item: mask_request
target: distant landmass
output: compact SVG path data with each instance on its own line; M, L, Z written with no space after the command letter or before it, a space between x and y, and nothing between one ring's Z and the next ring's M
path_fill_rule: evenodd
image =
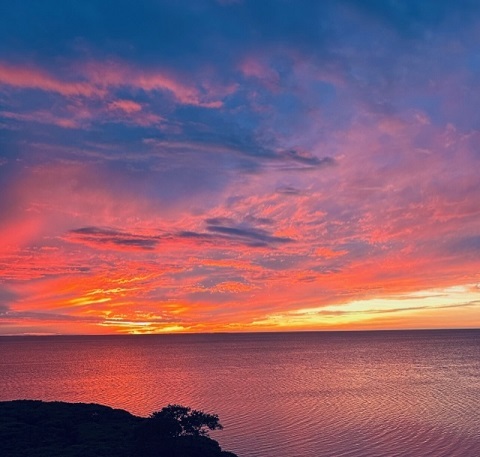
M218 416L201 412L179 405L170 405L146 418L135 416L126 411L97 404L55 402L46 402L34 400L14 400L0 403L0 455L11 457L178 457L238 457L234 454L222 450L218 442L208 436L208 431L222 428L218 420Z

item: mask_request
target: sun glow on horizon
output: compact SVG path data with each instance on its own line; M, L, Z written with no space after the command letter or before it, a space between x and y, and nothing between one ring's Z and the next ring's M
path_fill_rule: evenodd
M476 283L439 289L432 289L391 296L361 300L326 306L293 310L283 314L273 314L263 319L257 320L253 324L260 327L286 329L317 329L321 330L338 328L355 330L368 328L377 329L440 328L452 327L457 329L459 310L462 314L462 320L466 319L468 323L465 328L480 327L480 289ZM442 320L435 319L441 313ZM395 319L391 319L392 315L399 316Z

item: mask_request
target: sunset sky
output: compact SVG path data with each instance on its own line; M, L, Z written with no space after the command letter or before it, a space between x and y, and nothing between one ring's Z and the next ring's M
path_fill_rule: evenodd
M0 334L73 334L480 327L480 1L360 0L356 1L216 0L107 0L51 1L20 0L0 3Z

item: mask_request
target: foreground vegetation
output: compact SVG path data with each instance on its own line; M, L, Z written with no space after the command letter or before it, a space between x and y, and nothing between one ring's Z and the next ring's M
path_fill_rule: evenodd
M197 411L178 405L170 405L146 418L135 416L123 410L113 409L103 405L93 404L36 401L32 400L17 400L6 402L0 402L0 456L13 457L237 457L233 453L222 451L218 443L207 435L209 431L222 428L217 416Z

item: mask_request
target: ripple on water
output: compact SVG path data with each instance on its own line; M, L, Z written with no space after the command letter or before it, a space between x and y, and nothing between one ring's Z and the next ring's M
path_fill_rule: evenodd
M480 412L478 396L480 384L480 331L460 332L398 332L317 334L201 335L137 337L0 338L0 399L35 398L50 400L97 402L128 410L136 414L146 415L169 403L181 403L219 414L226 430L212 434L226 448L237 452L240 457L419 457L480 457Z

